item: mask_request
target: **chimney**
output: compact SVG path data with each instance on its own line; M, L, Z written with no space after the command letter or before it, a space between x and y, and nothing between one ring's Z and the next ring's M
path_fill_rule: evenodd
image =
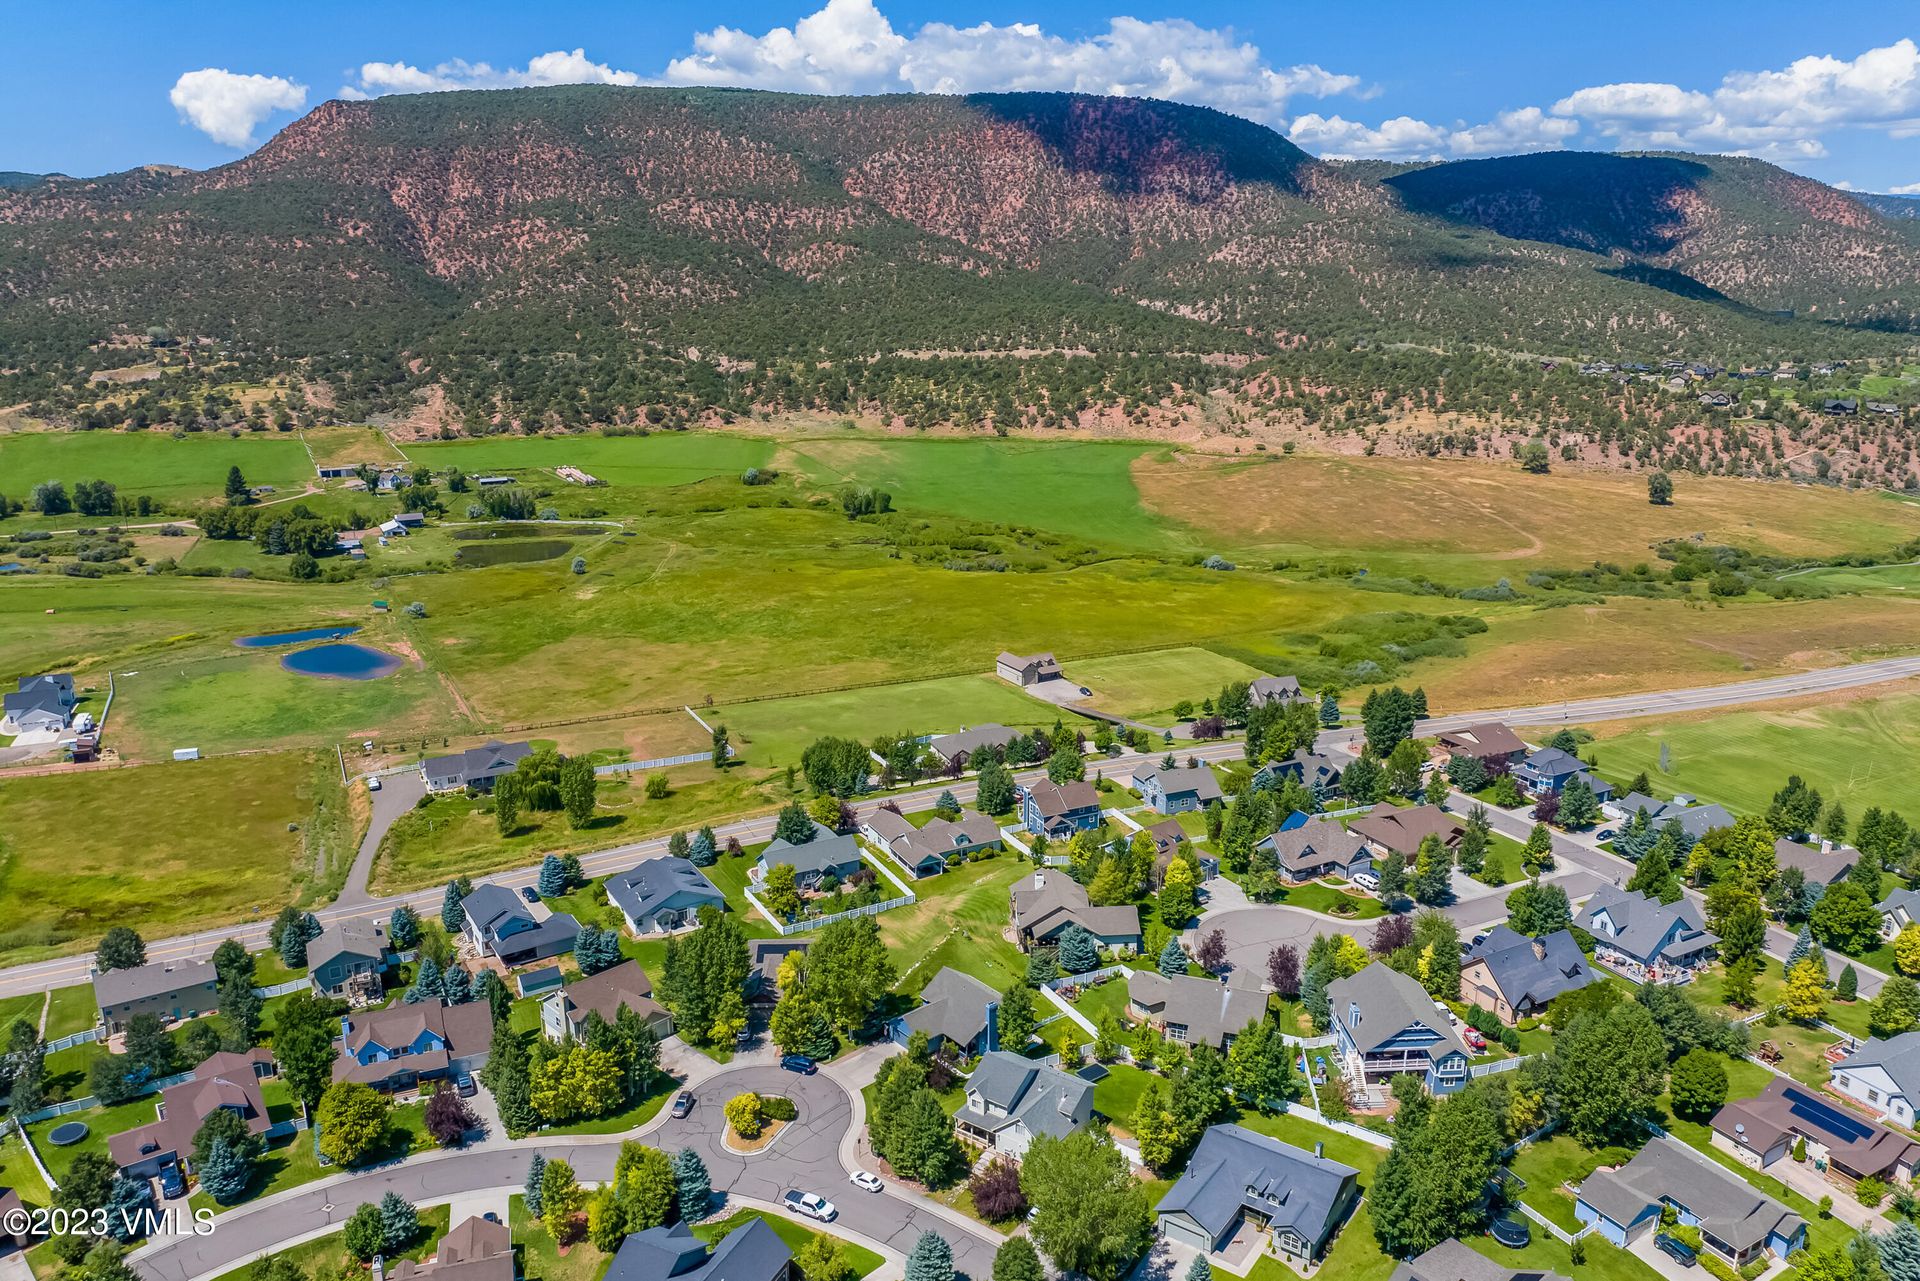
M1531 949L1536 959L1544 961L1546 958L1547 951L1543 940L1536 938L1531 942Z
M1045 868L1040 868L1035 871L1033 881L1035 889L1043 888L1045 884Z
M1822 836L1820 843L1820 848L1822 853L1830 853L1834 850L1834 845L1831 839Z

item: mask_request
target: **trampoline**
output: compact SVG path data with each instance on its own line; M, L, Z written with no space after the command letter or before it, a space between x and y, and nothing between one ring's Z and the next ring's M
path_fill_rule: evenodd
M88 1124L80 1121L69 1121L56 1126L47 1135L48 1142L59 1147L70 1146L84 1140L90 1132Z

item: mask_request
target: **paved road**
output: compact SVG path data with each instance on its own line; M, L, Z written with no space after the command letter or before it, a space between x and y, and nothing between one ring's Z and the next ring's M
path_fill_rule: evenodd
M1458 713L1421 722L1417 732L1426 735L1492 718L1523 725L1620 719L1711 709L1898 680L1920 675L1920 657L1885 660L1726 685L1608 697L1493 711ZM206 959L222 940L232 936L256 951L265 946L266 931L279 904L259 905L254 920L147 944L151 960ZM0 970L0 998L88 981L90 958L81 954ZM429 915L438 911L442 893L438 888L357 903L340 902L315 912L323 924L358 917L381 917L402 901ZM666 852L665 836L582 856L583 869L597 876ZM894 798L903 810L928 810L947 787L964 803L975 795L972 781L923 788ZM718 837L738 836L745 844L770 838L773 820L771 815L718 826ZM1180 753L1211 762L1241 757L1244 750L1239 742L1179 747ZM1108 777L1130 782L1132 768L1159 755L1123 757L1100 765ZM537 866L483 878L513 888L536 882ZM1344 728L1319 735L1322 750L1354 744L1360 735L1358 728ZM1020 777L1039 778L1038 770Z
M958 1270L981 1281L989 1278L997 1241L984 1231L969 1232L916 1198L892 1188L874 1195L851 1187L839 1156L841 1140L853 1122L849 1089L826 1072L806 1078L766 1065L719 1072L697 1085L698 1104L689 1118L676 1122L664 1113L630 1134L542 1140L440 1153L310 1185L221 1215L211 1236L171 1238L141 1248L130 1258L151 1281L192 1281L224 1272L293 1240L342 1225L358 1206L394 1191L417 1204L432 1204L496 1189L520 1189L534 1153L568 1161L584 1184L610 1179L622 1140L637 1137L668 1152L687 1145L702 1153L717 1192L749 1201L777 1202L786 1188L796 1187L825 1196L841 1209L835 1228L906 1255L923 1230L937 1230L953 1247ZM766 1151L750 1156L735 1155L721 1145L724 1100L747 1090L786 1095L795 1101L799 1116ZM722 1217L730 1211L723 1203L714 1212Z

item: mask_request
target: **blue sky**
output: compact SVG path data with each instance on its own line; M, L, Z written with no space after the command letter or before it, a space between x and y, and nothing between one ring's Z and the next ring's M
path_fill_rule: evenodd
M1102 0L702 0L523 3L334 2L324 6L198 2L187 21L151 8L19 4L8 9L8 73L0 82L0 169L96 174L154 161L204 168L240 157L310 106L334 96L555 82L718 83L825 92L1054 88L1147 94L1213 105L1275 126L1316 154L1460 158L1555 147L1653 147L1756 154L1826 181L1866 190L1920 189L1920 11L1910 1L1862 0L1817 9L1767 0L1678 4L1623 0L1603 5L1225 2L1136 4Z

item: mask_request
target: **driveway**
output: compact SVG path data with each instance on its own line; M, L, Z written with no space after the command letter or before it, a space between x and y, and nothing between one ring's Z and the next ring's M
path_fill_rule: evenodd
M417 771L410 770L383 776L381 790L371 792L372 812L369 826L343 888L335 903L336 907L357 906L373 901L369 889L370 876L377 851L385 835L399 817L415 808L426 792L424 777Z

